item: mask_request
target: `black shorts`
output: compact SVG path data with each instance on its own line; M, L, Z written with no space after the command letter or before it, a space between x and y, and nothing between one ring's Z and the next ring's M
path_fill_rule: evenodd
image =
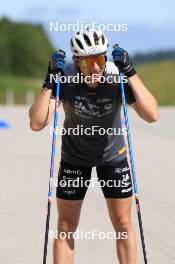
M126 157L125 159L115 165L110 165L98 166L96 167L97 175L97 181L92 182L91 175L92 167L74 165L61 161L58 176L56 195L58 199L59 198L69 200L80 200L84 199L88 187L92 187L98 184L101 188L106 199L107 198L114 198L118 199L131 197L133 193L132 182L130 170L127 159Z

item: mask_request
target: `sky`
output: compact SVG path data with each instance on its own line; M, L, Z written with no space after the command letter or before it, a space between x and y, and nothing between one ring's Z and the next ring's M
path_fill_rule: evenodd
M82 1L78 0L74 1L68 0L58 2L58 0L53 0L49 1L43 0L29 0L31 1L18 0L14 1L10 0L6 0L1 3L0 13L0 17L5 16L16 21L25 21L35 23L41 23L44 27L52 42L55 48L60 47L67 50L69 55L69 41L70 37L73 33L73 31L67 32L49 32L49 26L51 21L61 24L75 23L79 20L82 24L96 22L105 24L112 23L117 25L120 24L127 24L128 32L111 32L105 31L106 35L111 43L111 47L115 42L119 42L130 52L143 52L166 49L171 49L175 47L175 18L174 14L175 8L175 0L169 0L165 1L151 0L144 1L136 0L130 0L120 1L114 0L106 1L98 0Z
M32 0L28 1L18 0L14 1L11 0L1 1L0 15L7 15L13 18L18 20L27 19L31 20L33 15L34 19L63 19L73 19L76 17L83 19L87 19L114 20L118 20L125 23L125 21L135 23L142 23L154 25L162 25L165 23L170 23L175 22L174 14L175 8L175 0L160 1L156 0L152 1L151 0L143 1L137 0L129 1L131 0L120 1L112 0L107 2L98 0L82 1L78 0L74 1L66 0L60 4L57 0L45 1L47 0Z

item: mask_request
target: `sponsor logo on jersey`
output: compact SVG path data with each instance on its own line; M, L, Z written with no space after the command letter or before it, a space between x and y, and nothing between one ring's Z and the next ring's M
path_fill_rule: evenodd
M128 165L127 167L121 168L115 168L115 173L121 173L125 172L129 170L129 169Z
M132 190L132 187L126 189L124 189L120 192L124 193L128 192Z
M64 169L64 172L68 174L81 175L82 173L82 171L78 170Z

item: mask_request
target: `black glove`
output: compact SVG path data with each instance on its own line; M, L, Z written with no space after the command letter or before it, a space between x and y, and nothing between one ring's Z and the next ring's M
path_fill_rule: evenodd
M43 84L43 88L46 87L52 90L52 94L55 95L56 91L56 81L55 83L56 78L56 74L58 74L63 75L64 73L65 60L66 54L63 50L60 49L51 56L49 61L47 74ZM53 75L50 82L50 74L54 74Z
M127 52L127 51L121 48L117 45L114 45L114 49L112 53L113 59L115 64L119 69L122 73L128 77L131 77L136 74L136 70L135 70L128 53Z

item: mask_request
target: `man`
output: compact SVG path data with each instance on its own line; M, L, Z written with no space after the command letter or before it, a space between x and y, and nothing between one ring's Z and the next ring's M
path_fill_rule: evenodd
M120 119L121 105L121 100L119 84L113 83L101 82L102 77L118 74L118 68L126 76L128 81L125 85L126 100L134 109L141 118L148 122L155 122L158 118L158 109L156 100L144 85L138 76L134 68L127 52L121 48L115 47L112 54L115 63L108 62L106 57L108 45L107 39L102 32L91 29L84 29L74 34L71 40L71 48L76 72L83 75L83 81L78 83L66 83L61 85L60 101L62 101L65 114L64 129L82 127L87 132L77 136L72 133L67 133L62 136L62 141L61 160L58 179L57 195L58 215L58 235L61 232L74 232L78 225L82 204L87 190L87 186L83 185L76 187L68 185L64 187L60 184L63 179L67 181L81 177L85 181L90 179L92 167L96 166L98 179L103 181L107 184L101 188L105 197L111 221L116 232L127 232L127 239L122 239L116 240L117 253L120 264L136 264L136 243L134 231L131 219L132 193L132 184L130 172L126 156L126 151L123 133L116 134L111 132L115 130L121 131L121 123ZM59 68L64 74L65 55L58 53L54 53L49 62L48 72L41 93L32 106L30 110L30 125L32 130L37 131L41 130L49 123L54 112L54 108L55 102L54 98L56 85L54 81L50 82L50 74L55 74ZM54 240L53 254L54 264L72 264L74 253L74 241L73 237L63 240L59 238ZM113 182L117 180L126 184L116 186L108 186L108 181ZM95 127L101 129L111 133L101 134L91 129Z

